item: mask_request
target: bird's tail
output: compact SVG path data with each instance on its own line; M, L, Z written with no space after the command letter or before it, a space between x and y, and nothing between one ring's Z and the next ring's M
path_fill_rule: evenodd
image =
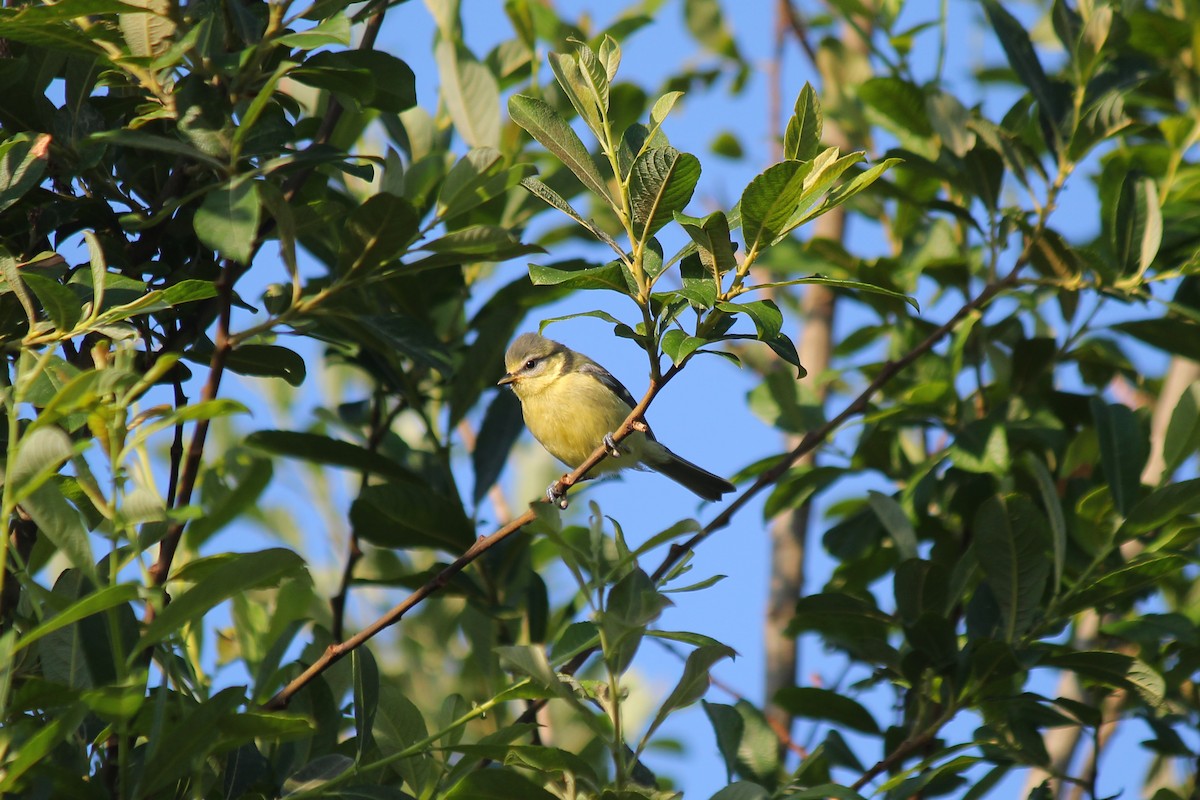
M661 450L643 462L652 469L677 482L695 494L709 501L718 501L723 494L735 491L734 485L727 480L704 469L684 459L655 441Z

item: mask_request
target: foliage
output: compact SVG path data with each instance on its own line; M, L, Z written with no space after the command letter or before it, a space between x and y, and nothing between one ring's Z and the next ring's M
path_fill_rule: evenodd
M946 19L910 28L900 3L831 3L812 31L866 36L865 53L825 36L815 52L843 82L802 89L780 133L782 158L749 181L734 204L696 216L703 160L670 145L667 121L683 90L743 89L752 72L714 0L684 2L687 27L712 60L676 75L654 99L620 72L622 47L660 5L646 1L601 31L528 0L504 4L513 33L482 59L464 41L457 2L431 2L440 100L417 106L417 77L407 62L374 47L384 19L427 13L415 5L63 0L0 9L0 314L3 474L0 510L11 534L0 552L0 792L32 797L673 797L672 785L643 762L668 717L706 698L712 668L734 652L706 634L662 628L662 611L712 583L685 578L693 550L761 493L770 516L840 486L890 485L833 505L823 542L838 564L819 591L799 600L790 629L845 659L844 683L788 689L773 701L814 726L814 746L792 759L755 704L703 702L735 798L984 795L1013 770L1040 768L1050 793L1074 784L1096 796L1096 767L1054 760L1045 734L1069 728L1101 746L1125 719L1148 727L1155 797L1186 797L1196 780L1172 775L1173 758L1196 763L1198 633L1195 601L1200 383L1174 394L1139 366L1149 357L1197 359L1200 323L1195 15L1138 4L1056 3L1046 9L1058 59L996 0L982 2L983 20L1006 60L977 76L1008 108L957 96L943 75L918 79L917 42L947 41ZM629 434L660 390L702 353L715 353L763 373L749 404L783 432L805 434L793 451L742 470L742 492L706 524L684 519L638 546L594 503L582 519L540 503L492 531L481 513L521 430L512 396L485 394L501 374L503 349L528 316L568 296L645 352L650 387L615 438ZM834 370L808 377L784 322L804 285L829 286L866 321L837 345ZM674 688L643 714L634 659L647 640L686 648ZM886 254L804 235L806 223L838 210L882 232ZM262 499L286 459L311 466L309 507L278 515ZM326 523L352 532L340 576L304 560L290 530L321 537ZM347 633L346 596L375 588L412 592L361 632ZM338 395L302 427L282 407L317 375L339 376ZM1096 193L1095 237L1079 239L1056 214L1067 190ZM229 372L286 398L263 415L228 397ZM339 468L358 476L348 513L330 520L323 492ZM269 532L270 546L229 551L215 535L256 521ZM1046 694L1042 675L1077 679L1078 696ZM564 598L549 591L544 574L560 566L575 582ZM589 290L620 298L628 317L591 307ZM496 263L532 258L527 275L506 282ZM828 146L831 122L863 150ZM828 441L837 444L819 466L796 464ZM568 487L606 454L601 442L591 460L561 481ZM817 385L833 390L830 412L814 401ZM893 710L870 707L876 692L894 697ZM718 154L743 152L725 131ZM1110 326L1114 306L1134 313Z

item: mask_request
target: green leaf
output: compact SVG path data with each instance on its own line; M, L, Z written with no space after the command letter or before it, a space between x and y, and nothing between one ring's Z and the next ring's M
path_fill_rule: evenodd
M1153 530L1168 524L1179 517L1186 517L1200 512L1200 479L1193 479L1163 486L1138 502L1132 507L1118 533L1118 538L1123 541Z
M603 140L605 136L605 127L603 119L603 112L600 106L601 98L576 57L570 54L551 52L547 57L553 73L563 92L580 117L597 138Z
M325 50L312 55L289 73L290 77L306 85L331 91L371 108L390 113L400 113L415 106L417 102L414 73L404 61L383 51L374 49Z
M1163 454L1164 466L1161 480L1168 480L1184 461L1200 449L1200 380L1189 385L1182 394L1171 416L1163 442Z
M640 569L633 569L609 589L606 605L600 620L601 629L605 632L605 657L613 670L619 673L628 668L639 646L647 625L657 619L664 609L673 604L656 587L647 574Z
M443 796L448 800L512 800L517 797L526 800L555 800L555 796L521 774L505 769L494 768L470 772Z
M1031 452L1025 452L1018 461L1036 481L1043 505L1047 513L1052 540L1052 548L1054 569L1053 578L1054 590L1056 594L1061 584L1065 564L1067 541L1067 532L1065 516L1053 477L1041 459Z
M440 36L433 51L440 79L441 94L457 132L469 146L498 148L500 144L500 92L495 78L487 67L478 61L463 44Z
M404 199L388 193L380 193L370 197L360 206L352 211L346 224L338 268L343 272L361 271L372 272L384 265L394 261L404 254L417 234L420 222L418 214L410 202Z
M170 46L170 41L176 31L176 25L170 15L170 5L168 0L125 0L130 5L146 8L151 13L122 13L118 15L120 30L133 56L145 58L160 55Z
M1062 110L1057 93L1049 81L1023 24L1008 12L998 0L983 0L984 11L997 36L1011 66L1019 79L1031 92L1038 104L1049 135L1046 143L1053 149L1057 150L1059 135L1056 122L1062 118Z
M496 482L506 463L509 453L524 429L520 402L512 392L499 391L488 407L481 423L472 456L474 478L473 503L478 504Z
M819 150L823 126L823 111L812 85L806 81L794 103L794 112L787 125L784 142L784 157L788 160L808 161L815 157Z
M706 340L689 335L682 330L673 328L667 331L663 336L661 343L662 350L671 360L673 364L679 365L694 352L708 343Z
M718 302L717 308L732 315L745 314L752 320L755 326L757 338L763 341L771 341L780 335L783 321L782 314L773 300L764 300L744 303Z
M910 133L917 137L924 138L931 136L933 132L926 109L925 96L919 87L898 77L883 76L870 78L858 86L857 94L860 99L897 125L902 132Z
M403 548L433 548L456 554L469 547L474 538L474 528L456 498L449 498L423 485L408 483L391 483L367 486L351 505L350 518L354 531L359 537L382 547Z
M529 264L530 281L536 286L558 286L571 289L600 289L616 291L628 295L634 294L636 290L630 285L631 281L623 265L617 260L598 267L580 259L548 265Z
M138 130L119 129L94 132L88 138L88 142L97 142L135 149L142 149L174 155L197 161L223 171L227 167L222 161L207 154L195 147L180 140L151 134Z
M509 113L513 120L545 148L559 158L585 186L613 207L614 202L592 156L569 124L545 101L523 95L515 95L509 99Z
M1147 456L1147 446L1132 410L1122 404L1106 404L1101 398L1092 396L1089 402L1100 445L1101 462L1106 480L1111 491L1113 502L1119 513L1127 516L1141 494L1141 484L1140 475Z
M0 143L0 213L10 207L41 181L49 156L51 136L47 134L31 134L22 132L14 135Z
M27 632L16 643L13 652L19 651L49 634L62 629L86 618L115 607L133 602L138 599L138 587L132 582L105 587L75 602Z
M713 666L719 661L725 658L735 658L737 654L732 648L722 644L700 646L688 654L682 675L674 688L663 702L642 738L643 745L652 735L671 713L695 703L707 693L711 683L710 673Z
M609 234L601 229L591 219L586 219L563 198L546 184L536 178L530 177L522 180L521 185L548 204L566 214L578 223L589 230L597 239L606 243L614 250L620 254L624 251Z
M255 589L278 584L284 577L301 574L304 569L304 560L293 551L283 548L274 548L266 550L246 553L225 553L195 560L184 565L171 578L172 586L177 582L192 582L192 586L184 591L172 590L172 600L144 630L136 653L163 640L185 625L198 621L214 607L236 595Z
M867 709L855 700L832 690L813 687L790 687L779 690L772 701L793 716L824 721L870 735L877 735L881 732L877 722Z
M21 275L22 280L38 299L46 313L58 331L65 332L73 330L82 315L79 299L74 292L56 280L34 273L27 269Z
M216 251L225 257L243 264L249 264L257 239L261 208L254 181L247 178L240 178L216 188L206 194L193 219L193 226L202 244Z
M1163 236L1163 220L1156 183L1150 178L1134 173L1124 178L1113 213L1111 228L1112 245L1117 263L1123 274L1141 276L1151 265L1158 252Z
M786 230L786 226L797 208L804 191L804 182L812 167L812 162L784 161L770 167L752 180L743 192L740 202L743 237L747 252L756 251L775 242Z
M779 755L779 740L760 710L747 701L741 699L733 706L703 702L703 707L714 728L719 750L730 772L752 781L768 786L774 786L778 783Z
M701 165L696 157L668 146L651 148L642 153L634 162L629 179L632 219L636 241L644 243L668 222L672 220L674 213L683 209L690 200L701 173Z
M737 267L727 216L721 211L715 211L702 219L675 212L674 217L696 245L702 263L715 282L719 280L719 276Z
M259 430L248 435L245 440L246 445L270 454L300 459L312 463L341 467L358 472L404 481L423 483L420 477L410 469L380 453L357 444L315 433L277 430Z
M1200 360L1200 325L1190 320L1168 317L1130 321L1113 324L1108 328L1127 334L1161 350L1193 360Z
M331 753L319 757L301 766L286 778L283 783L283 795L314 791L342 775L354 767L354 760L344 754Z
M452 167L440 187L437 204L437 215L445 219L471 210L495 195L490 190L491 180L504 169L504 158L500 151L490 147L473 148Z
M869 494L868 502L873 511L890 535L895 545L898 558L903 561L917 557L917 536L905 511L894 498L873 490Z
M684 9L685 19L689 32L700 42L713 53L736 61L741 61L741 56L720 4L717 0L685 0Z
M290 386L301 386L306 376L305 360L291 349L276 345L241 344L229 354L225 365L229 370L238 374L259 377L278 377L284 379ZM188 354L191 360L196 360L197 353L193 352Z
M1044 556L1052 539L1045 518L1029 499L1019 495L1007 497L993 496L984 502L975 517L974 526L979 563L1000 609L1005 642L1012 642L1029 630L1039 613L1051 565Z

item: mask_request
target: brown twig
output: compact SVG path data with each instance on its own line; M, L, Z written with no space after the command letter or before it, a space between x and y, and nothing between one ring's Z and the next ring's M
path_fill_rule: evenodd
M200 394L200 403L216 399L225 367L231 348L230 331L235 263L227 260L217 281L217 288L220 310L214 344L214 350L210 359L208 378ZM199 474L199 469L209 426L209 419L201 419L196 423L188 450L180 473L176 498L176 507L186 506L191 500ZM161 586L166 581L185 526L184 520L171 523L160 545L157 559L150 569L150 575L154 585ZM153 617L153 606L147 605L147 621Z

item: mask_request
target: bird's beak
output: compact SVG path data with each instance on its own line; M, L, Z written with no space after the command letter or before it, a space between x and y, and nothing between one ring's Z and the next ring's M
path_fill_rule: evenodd
M500 379L497 383L498 386L504 385L508 385L514 383L517 379L517 377L511 373L506 373L504 377Z

